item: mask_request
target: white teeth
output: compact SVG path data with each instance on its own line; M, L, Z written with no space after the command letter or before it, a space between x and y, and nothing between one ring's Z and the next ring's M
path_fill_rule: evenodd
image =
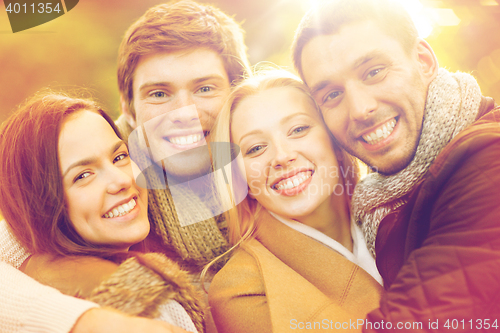
M305 172L301 172L292 177L288 179L284 179L273 187L277 190L284 190L293 188L298 186L304 182L306 180L311 177L311 171L307 171Z
M198 133L200 134L197 134L185 136L169 137L168 140L172 143L178 145L186 145L196 143L200 141L204 138L204 134Z
M135 199L131 199L128 203L126 203L114 208L102 216L105 218L111 218L128 214L136 205L136 203Z
M362 137L367 143L371 145L375 144L388 137L393 131L396 124L396 119L393 118L393 119L386 123L382 126L378 128L374 131L370 133L363 135Z

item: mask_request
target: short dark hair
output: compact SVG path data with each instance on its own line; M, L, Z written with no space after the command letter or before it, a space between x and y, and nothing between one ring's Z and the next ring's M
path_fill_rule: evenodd
M18 240L31 253L47 253L59 255L82 254L104 256L111 251L104 247L91 244L83 239L75 230L67 212L58 152L59 135L64 122L68 116L83 110L91 111L101 115L110 125L119 138L122 138L111 118L93 100L82 98L73 98L64 93L44 90L22 104L0 127L0 210Z
M318 36L338 33L343 26L360 21L373 21L388 35L394 37L402 45L403 49L409 53L415 44L418 34L415 26L411 18L405 9L399 4L390 0L326 0L313 8L306 13L298 27L292 46L292 55L294 66L303 80L304 78L302 68L301 57L303 49L309 41Z

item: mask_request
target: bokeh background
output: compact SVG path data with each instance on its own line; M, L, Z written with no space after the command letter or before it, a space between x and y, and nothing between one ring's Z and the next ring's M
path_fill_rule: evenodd
M19 103L43 87L71 89L82 87L99 100L115 118L118 114L118 92L116 80L116 57L119 44L125 29L150 7L163 1L157 0L80 0L79 4L67 14L43 25L18 33L12 34L4 4L0 5L0 122L4 120ZM401 0L415 16L422 34L434 49L441 65L453 71L460 70L472 73L478 79L484 94L500 100L500 0ZM234 17L245 29L250 61L254 65L262 61L268 61L291 68L289 49L296 28L303 14L313 4L315 0L213 0L209 1Z

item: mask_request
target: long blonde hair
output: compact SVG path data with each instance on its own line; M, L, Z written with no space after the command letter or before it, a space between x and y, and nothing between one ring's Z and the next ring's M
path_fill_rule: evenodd
M287 71L274 69L262 71L252 77L247 79L237 86L228 97L212 129L210 140L214 142L231 142L231 123L233 112L245 98L254 95L272 88L289 87L295 88L306 95L312 107L320 113L319 108L306 87L300 79ZM226 208L226 216L229 232L229 239L232 245L237 245L245 240L253 238L258 230L259 215L263 207L255 200L248 196L235 206L234 196L235 190L233 183L238 171L233 168L225 171L227 178L220 172L214 173L217 194ZM343 168L342 177L345 186L354 186L358 178L357 164L352 157L339 148L332 137L334 149L341 169ZM235 151L225 152L225 156L234 156ZM217 164L217 156L214 156L214 164ZM353 191L346 191L348 196Z

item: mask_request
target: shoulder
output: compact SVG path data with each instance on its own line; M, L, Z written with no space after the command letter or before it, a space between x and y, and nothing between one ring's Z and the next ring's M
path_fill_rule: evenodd
M431 177L436 179L450 176L459 168L468 167L479 168L488 170L496 164L491 162L495 159L500 158L500 151L498 148L500 144L500 107L496 107L484 115L470 126L458 134L443 150L438 156L431 166L429 172ZM465 163L472 158L475 163Z
M96 288L92 292L88 299L102 306L112 307L130 315L154 318L158 317L160 313L160 305L165 304L171 300L178 302L188 313L198 330L202 330L204 307L201 301L202 296L199 290L193 285L187 272L180 269L179 265L162 254L156 253L132 253L129 258L122 262L114 272Z
M57 289L67 295L85 298L90 294L93 289L115 272L118 267L116 263L100 258L91 256L56 256L48 254L38 254L32 256L27 260L23 270L25 274L33 278L39 282Z
M209 289L209 299L222 296L220 292L226 293L228 292L238 294L247 292L244 290L253 290L254 292L258 290L263 290L262 276L259 269L259 260L258 256L253 250L262 246L258 241L254 240L243 244L237 249L229 260L219 272L214 277Z

